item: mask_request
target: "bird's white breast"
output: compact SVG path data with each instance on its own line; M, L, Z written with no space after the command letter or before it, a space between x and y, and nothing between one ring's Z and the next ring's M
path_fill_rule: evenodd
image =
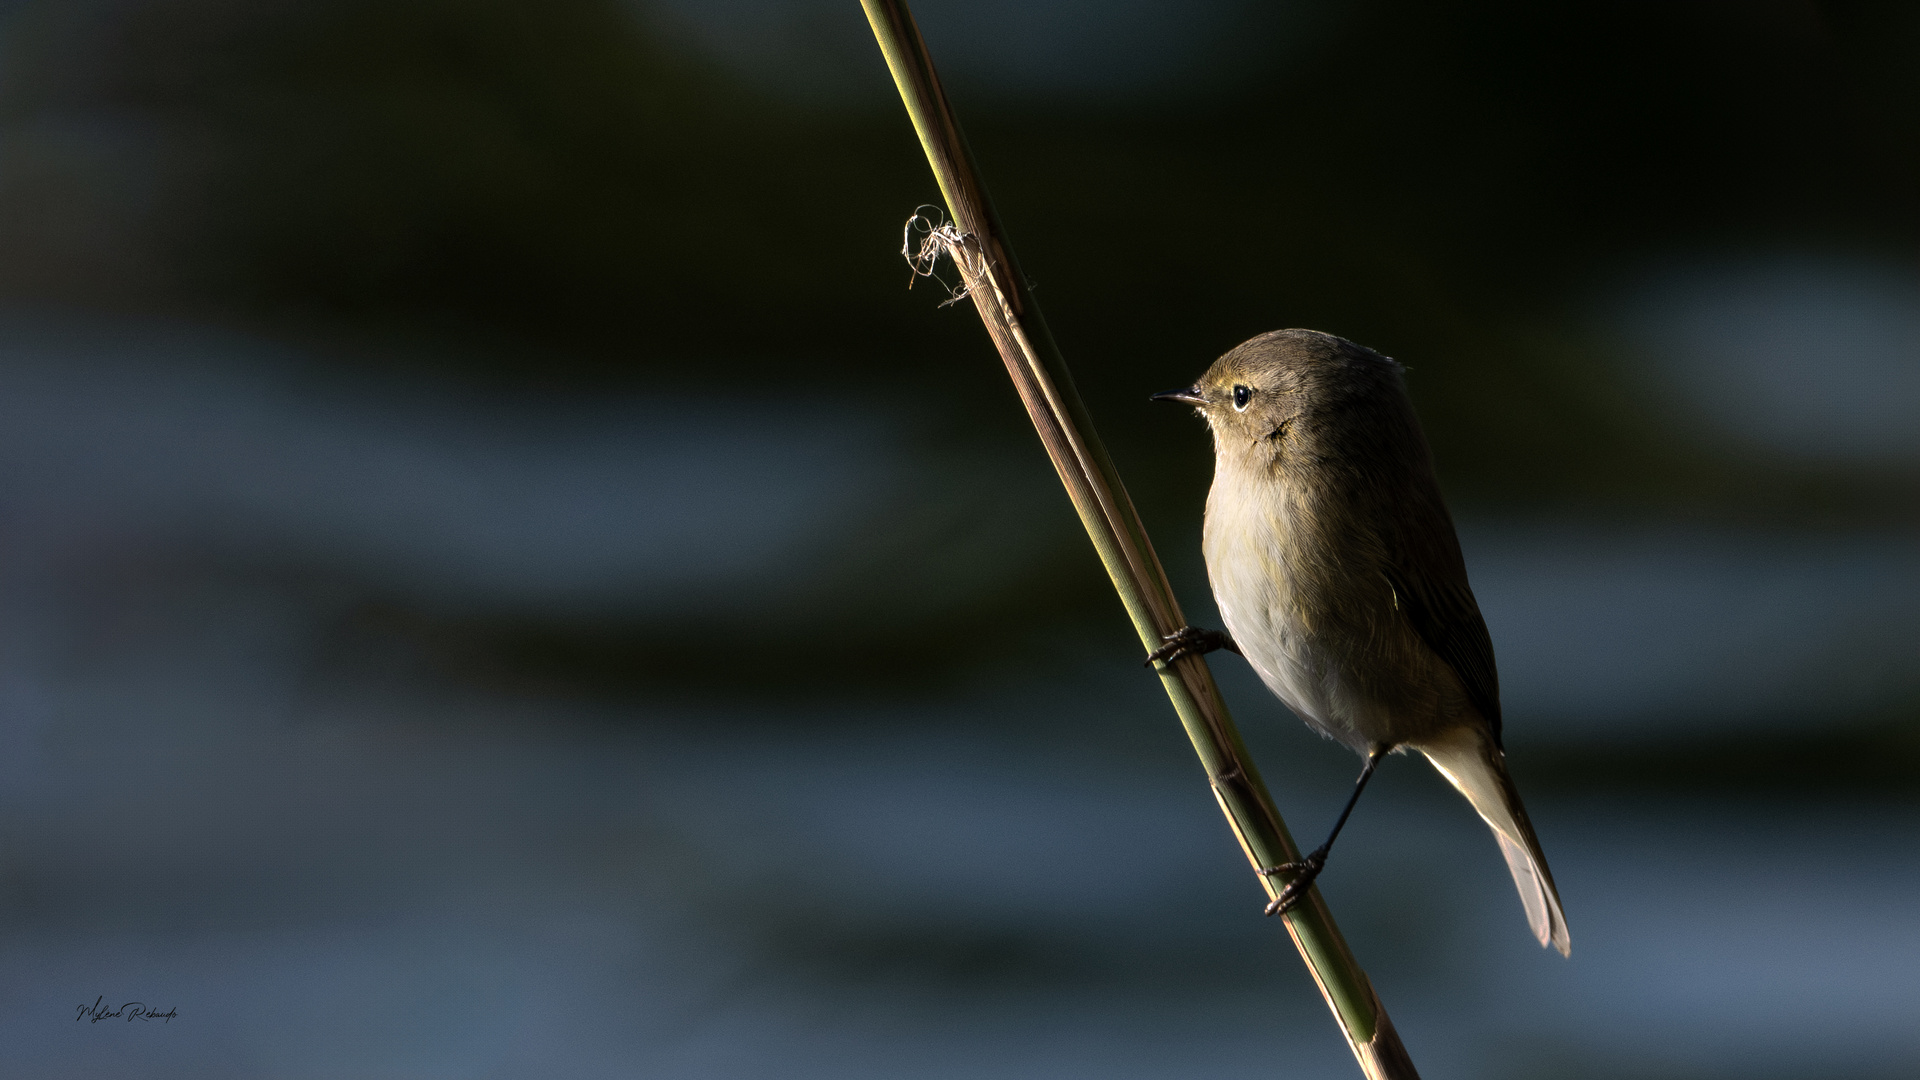
M1284 489L1274 477L1236 468L1223 461L1218 464L1207 507L1202 545L1210 581L1225 626L1268 688L1301 719L1322 733L1365 751L1391 723L1351 692L1339 661L1319 643L1300 599L1294 561L1285 542L1292 511Z

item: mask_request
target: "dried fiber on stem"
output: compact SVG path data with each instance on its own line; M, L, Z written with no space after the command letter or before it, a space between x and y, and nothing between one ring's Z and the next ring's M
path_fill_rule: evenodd
M930 278L948 291L949 297L940 307L950 306L970 297L974 282L984 278L985 265L976 261L979 257L977 249L968 250L969 237L944 219L937 208L923 205L905 222L901 252L912 270L908 288L919 278ZM936 272L939 259L947 256L959 267L964 259L969 263L962 273L962 284L949 286ZM937 220L922 212L928 209L941 216ZM913 243L916 236L921 237L918 246Z

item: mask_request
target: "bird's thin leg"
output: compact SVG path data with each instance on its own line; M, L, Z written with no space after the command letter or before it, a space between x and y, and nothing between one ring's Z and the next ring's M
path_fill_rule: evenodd
M1293 874L1280 894L1268 904L1265 911L1267 915L1283 914L1299 901L1323 869L1331 847L1343 828L1378 764L1389 748L1381 747L1369 752L1363 769L1347 802L1326 840L1317 848L1303 859L1256 871L1261 876Z
M1203 654L1222 649L1238 654L1242 651L1226 630L1209 630L1186 626L1163 637L1165 645L1149 654L1144 666L1152 667L1156 662L1170 663L1182 656Z

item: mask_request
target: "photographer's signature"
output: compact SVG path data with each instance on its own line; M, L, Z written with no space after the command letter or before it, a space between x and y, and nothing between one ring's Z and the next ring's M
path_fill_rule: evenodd
M103 994L92 1005L82 1004L77 1007L76 1021L85 1020L94 1023L113 1018L123 1018L126 1022L160 1020L165 1023L176 1017L178 1010L171 1008L164 1012L137 1001L124 1003L117 1009L105 1007Z

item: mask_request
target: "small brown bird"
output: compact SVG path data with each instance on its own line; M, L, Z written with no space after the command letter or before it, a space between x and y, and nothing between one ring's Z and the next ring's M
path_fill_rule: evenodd
M1206 507L1203 546L1209 577L1227 632L1182 629L1148 661L1169 662L1186 653L1228 648L1243 655L1273 692L1310 727L1353 748L1366 758L1361 777L1326 842L1303 860L1261 872L1288 875L1288 884L1268 912L1283 912L1305 894L1383 755L1409 747L1424 754L1491 826L1539 942L1569 954L1569 933L1556 887L1505 763L1496 670L1490 638L1471 589L1453 524L1436 481L1429 450L1395 362L1336 336L1293 328L1258 336L1220 357L1193 387L1153 396L1194 405L1212 430L1216 473Z

